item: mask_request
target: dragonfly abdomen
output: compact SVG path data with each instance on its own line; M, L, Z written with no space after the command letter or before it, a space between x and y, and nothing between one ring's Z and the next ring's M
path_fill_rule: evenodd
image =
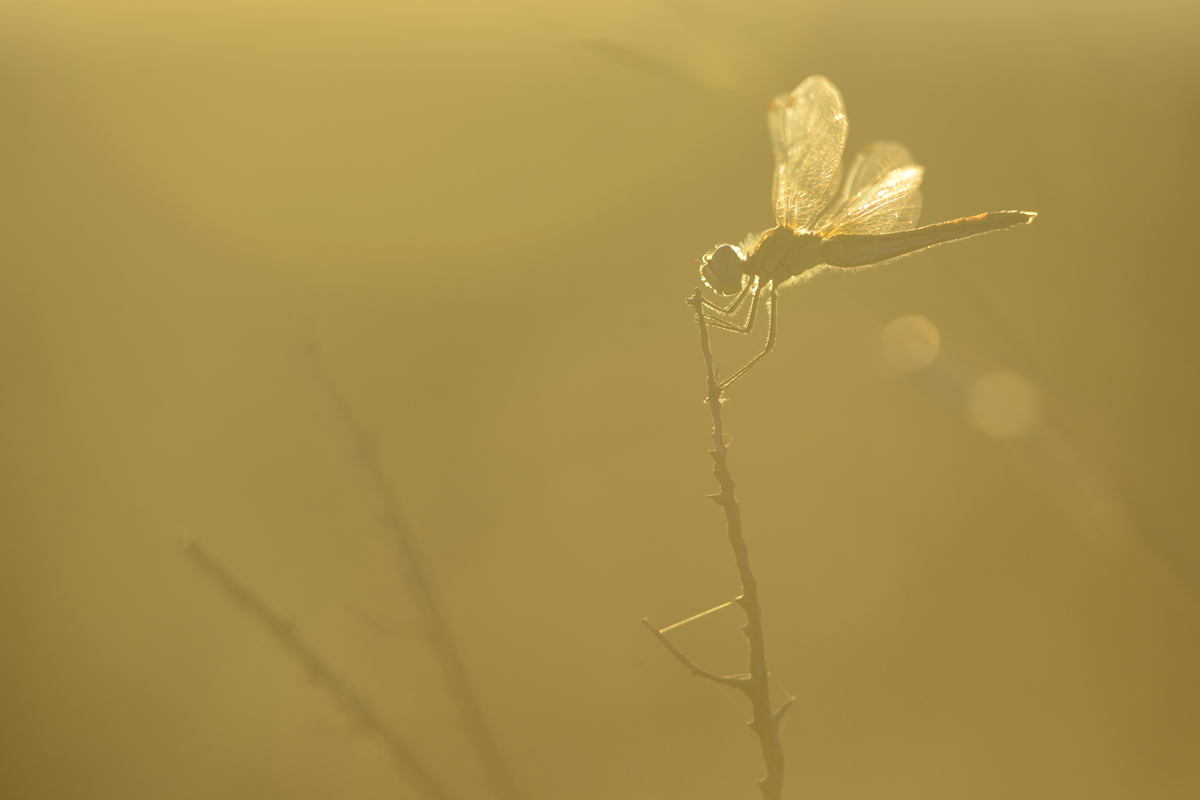
M864 266L888 260L939 244L993 231L1005 229L1030 222L1036 214L1030 212L1002 211L982 214L903 231L873 235L860 235L848 234L831 236L822 240L820 262L831 266L848 268Z

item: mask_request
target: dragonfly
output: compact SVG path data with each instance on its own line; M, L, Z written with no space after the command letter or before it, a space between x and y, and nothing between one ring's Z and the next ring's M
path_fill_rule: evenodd
M881 264L935 245L1030 223L1037 213L1020 211L991 212L915 228L923 204L919 189L924 172L902 145L888 141L869 144L845 171L842 165L848 126L843 101L836 87L823 76L810 76L789 94L774 98L767 115L775 156L772 198L776 227L749 236L739 245L721 244L703 256L700 271L703 283L728 304L702 299L705 321L717 328L747 335L753 327L761 301L769 322L764 350L718 385L723 391L771 352L776 341L776 300L779 289L805 280L828 268L851 270ZM739 323L747 300L750 309Z

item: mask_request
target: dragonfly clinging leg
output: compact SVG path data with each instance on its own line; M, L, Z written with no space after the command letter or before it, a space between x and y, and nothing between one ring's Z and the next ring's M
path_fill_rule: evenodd
M714 312L713 317L719 315L724 318L736 315L748 296L757 289L757 280L751 278L745 282L745 286L737 294L732 302L725 307L702 296L701 301L702 305Z
M751 331L762 294L769 325L765 349L719 385L724 390L768 354L774 346L776 331L776 292L826 268L857 269L881 263L946 242L1029 223L1037 214L1018 211L991 212L914 229L921 210L920 185L924 172L899 143L879 142L866 146L840 180L847 125L843 102L836 88L823 76L812 76L790 93L774 99L767 114L775 153L773 202L776 226L745 241L741 246L719 245L703 258L701 280L720 297L735 297L727 307L704 298L705 320L715 328L744 334ZM731 320L749 296L750 311L744 326Z
M754 278L748 281L745 288L740 292L737 299L727 307L722 307L701 297L702 304L707 305L715 313L705 314L705 319L710 326L723 330L743 334L747 334L752 329L757 313L761 294L758 279ZM740 324L735 321L736 316L740 313L740 306L744 304L747 297L751 298L749 311L745 322Z
M753 324L754 316L761 293L765 292L767 296L764 302L768 321L768 332L766 344L763 350L730 376L718 384L718 390L722 391L744 374L773 350L776 337L777 324L775 312L776 290L773 283L768 282L765 288L755 293L750 315L745 328L723 328L740 333L748 333ZM714 324L714 320L710 316L708 324Z

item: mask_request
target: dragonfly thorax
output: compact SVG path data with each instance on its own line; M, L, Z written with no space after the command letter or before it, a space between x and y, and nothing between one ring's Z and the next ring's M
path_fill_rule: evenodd
M777 226L766 233L759 241L757 246L747 258L744 267L747 274L757 276L777 283L807 271L821 264L821 252L822 236L812 233L799 233L785 226Z

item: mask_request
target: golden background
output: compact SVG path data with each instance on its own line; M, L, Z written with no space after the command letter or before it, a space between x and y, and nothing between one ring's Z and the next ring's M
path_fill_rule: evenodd
M770 665L782 689L798 697L784 730L789 798L1192 798L1200 796L1200 274L1194 233L1200 212L1200 6L1190 2L593 2L310 2L8 0L0 6L0 783L3 798L412 798L372 738L353 727L265 631L180 553L184 530L284 616L409 739L457 798L489 796L443 688L350 432L305 353L310 344L368 431L406 511L500 746L527 798L757 798L761 761L740 700L687 674L639 623L665 625L728 600L738 589L712 481L702 363L687 298L704 251L771 225L767 102L811 74L826 74L844 93L851 154L876 138L903 141L926 168L924 223L1005 208L1040 212L1034 225L936 249L869 272L827 275L782 294L777 351L732 389L724 414L752 557L762 586ZM714 671L745 668L737 614L728 609L673 633L681 647ZM934 334L940 349L928 367L900 375L888 362ZM715 345L727 372L759 344L719 335ZM899 345L881 338L890 322L920 315Z

